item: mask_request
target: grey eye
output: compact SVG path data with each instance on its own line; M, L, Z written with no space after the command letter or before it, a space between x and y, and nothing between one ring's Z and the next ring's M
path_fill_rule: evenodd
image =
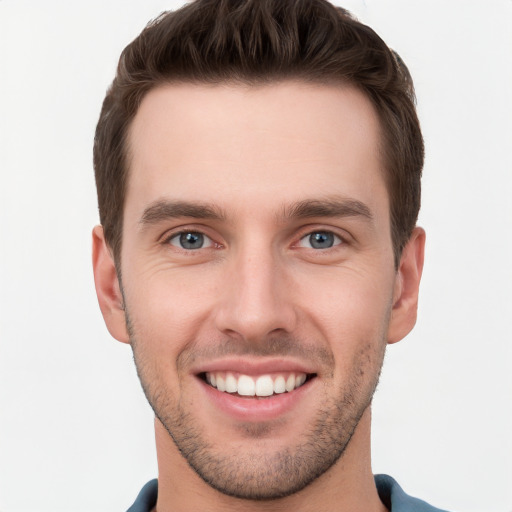
M333 247L333 246L341 244L342 240L338 236L331 232L325 231L317 231L307 235L301 239L299 245L302 247L317 249L328 249Z
M187 250L195 250L210 247L212 243L211 239L203 234L198 232L194 232L185 232L179 233L175 235L169 239L169 243L174 246Z

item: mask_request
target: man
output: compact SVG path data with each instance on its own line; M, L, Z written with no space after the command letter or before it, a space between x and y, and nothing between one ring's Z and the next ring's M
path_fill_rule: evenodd
M154 411L159 475L143 489L130 511L254 510L335 511L438 510L407 496L390 476L372 476L370 454L370 408L387 344L401 340L414 326L426 235L417 224L424 145L415 111L412 81L404 65L373 31L323 0L197 0L178 11L162 15L123 51L115 79L105 99L96 134L94 156L101 224L93 232L93 263L99 303L109 331L117 339L131 345L143 389Z

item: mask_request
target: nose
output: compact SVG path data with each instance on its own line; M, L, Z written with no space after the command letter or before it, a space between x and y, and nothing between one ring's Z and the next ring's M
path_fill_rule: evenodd
M224 334L233 337L239 337L254 343L264 339L272 334L293 332L297 323L297 315L294 306L293 287L286 271L286 264L268 248L261 247L240 251L226 266L226 272L219 299L216 315L217 328Z

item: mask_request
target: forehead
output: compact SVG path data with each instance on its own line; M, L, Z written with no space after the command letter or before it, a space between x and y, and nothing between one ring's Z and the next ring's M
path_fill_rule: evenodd
M379 123L377 115L369 100L355 88L346 85L332 86L284 82L265 86L175 84L162 86L149 92L142 102L129 131L130 172L126 200L127 209L140 212L151 202L163 197L216 203L225 210L248 207L277 207L288 201L299 201L305 198L337 194L371 203L385 188L381 165Z

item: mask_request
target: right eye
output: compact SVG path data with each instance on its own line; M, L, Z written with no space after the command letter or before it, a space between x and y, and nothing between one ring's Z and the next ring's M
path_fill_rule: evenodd
M343 243L340 237L331 232L327 231L315 231L305 236L300 240L299 245L303 247L321 250L329 249L337 246Z
M184 231L186 232L181 232L174 235L167 240L169 244L182 249L187 250L196 250L204 248L210 247L214 244L211 239L202 233L198 232L190 231Z

